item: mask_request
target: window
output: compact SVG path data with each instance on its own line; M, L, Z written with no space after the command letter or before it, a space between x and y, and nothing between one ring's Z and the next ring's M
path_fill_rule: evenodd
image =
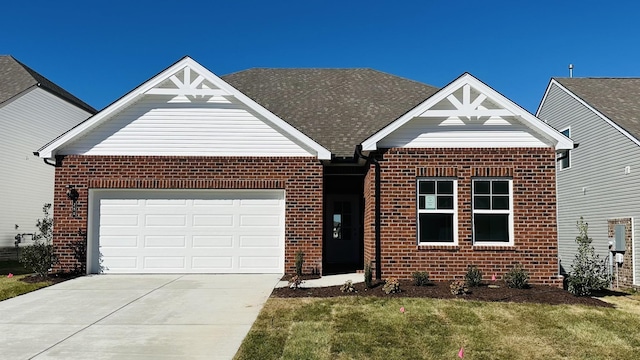
M454 179L419 179L418 184L418 240L419 244L448 245L453 245L457 244L457 181Z
M512 180L508 179L473 179L473 235L475 244L490 245L513 245L513 229L512 198Z
M560 152L559 153L557 159L559 163L560 169L564 169L569 168L571 164L570 161L570 150L564 150ZM570 128L566 128L560 132L567 137L570 137Z

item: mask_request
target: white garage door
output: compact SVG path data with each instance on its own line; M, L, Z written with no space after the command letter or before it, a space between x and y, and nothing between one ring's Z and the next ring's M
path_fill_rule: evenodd
M151 191L147 192L95 190L91 192L92 223L89 255L89 272L122 273L282 273L284 269L284 191Z

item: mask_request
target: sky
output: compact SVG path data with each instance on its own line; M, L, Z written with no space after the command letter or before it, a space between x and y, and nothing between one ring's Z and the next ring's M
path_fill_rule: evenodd
M551 77L569 77L569 63L574 64L574 77L640 77L640 1L548 1L469 1L421 0L407 1L289 0L255 1L231 0L187 1L105 0L7 1L0 8L0 54L12 56L97 109L101 109L183 57L188 55L218 76L256 67L299 68L371 68L442 88L467 71L534 114Z

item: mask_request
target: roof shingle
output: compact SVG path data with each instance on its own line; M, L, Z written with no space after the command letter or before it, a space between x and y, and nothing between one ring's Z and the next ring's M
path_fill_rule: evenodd
M437 92L439 88L370 69L289 69L255 68L223 76L222 79L329 150L337 157L352 157L357 145Z
M640 140L640 78L555 78L556 81L566 88L638 139Z
M0 104L11 99L32 87L39 86L47 90L57 96L83 109L92 114L96 113L95 109L71 94L46 78L9 55L0 55Z

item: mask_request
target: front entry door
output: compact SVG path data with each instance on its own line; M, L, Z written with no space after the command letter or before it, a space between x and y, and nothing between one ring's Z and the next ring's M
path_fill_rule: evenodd
M362 268L361 254L362 250L360 201L359 196L350 194L338 194L327 196L327 200L325 216L325 273L336 273L353 271Z

